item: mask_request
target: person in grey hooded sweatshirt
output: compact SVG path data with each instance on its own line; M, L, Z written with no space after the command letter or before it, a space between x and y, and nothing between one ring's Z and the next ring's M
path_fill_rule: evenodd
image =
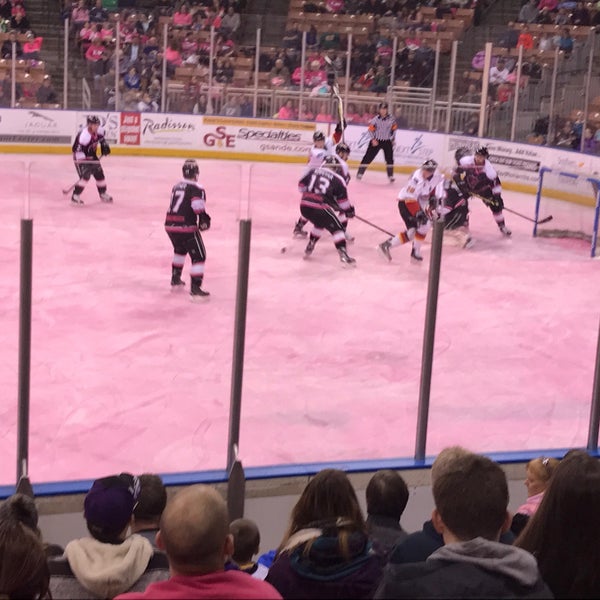
M445 545L433 552L425 562L402 564L389 564L374 598L553 598L552 593L541 577L536 560L530 552L498 542L501 533L509 529L511 521L508 511L508 487L505 473L498 464L483 456L467 453L453 460L451 467L434 480L433 487L435 506L432 516L433 527L442 535Z
M167 580L169 576L168 559L164 553L154 550L150 541L138 534L127 535L135 506L140 492L139 478L127 473L96 479L84 500L84 516L90 536L73 540L66 545L64 555L49 561L50 576L50 591L54 600L75 598L85 600L97 598L111 598L127 591L144 591L150 582Z

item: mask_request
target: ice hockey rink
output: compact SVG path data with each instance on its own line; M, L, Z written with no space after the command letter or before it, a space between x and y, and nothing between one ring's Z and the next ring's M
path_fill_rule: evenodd
M73 207L61 191L77 179L69 155L5 155L0 165L3 217L0 222L0 385L2 390L0 483L14 482L16 456L19 287L19 227L24 208L30 212L34 227L30 472L33 482L87 479L119 471L168 473L225 468L227 444L240 214L252 218L252 236L240 451L245 466L408 457L414 452L430 247L424 246L425 262L412 265L409 246L394 249L390 264L375 251L386 235L355 219L348 228L357 239L348 252L358 260L355 270L342 267L331 240L323 238L310 260L303 260L304 241L292 240L291 231L298 214L297 182L303 165L200 160L200 181L206 188L212 227L203 236L208 254L204 287L212 294L207 302L192 302L187 291L170 289L171 245L162 227L171 187L180 178L183 159L111 156L103 162L114 205L100 203L92 180L83 194L85 206ZM472 201L471 230L477 244L467 251L450 242L444 244L433 372L427 455L456 443L484 452L562 448L586 445L600 312L600 262L589 258L589 245L582 241L533 238L531 223L507 213L512 239L501 237L487 207ZM407 175L390 185L383 172L369 169L362 181L352 180L348 189L357 214L392 232L402 229L395 198ZM534 197L505 190L506 206L533 216Z

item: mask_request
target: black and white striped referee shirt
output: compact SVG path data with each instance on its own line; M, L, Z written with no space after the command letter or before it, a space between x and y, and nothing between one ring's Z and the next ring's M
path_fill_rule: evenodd
M369 122L368 130L372 138L376 139L379 141L392 140L394 136L394 132L397 130L397 126L395 118L389 114L384 117L377 115Z

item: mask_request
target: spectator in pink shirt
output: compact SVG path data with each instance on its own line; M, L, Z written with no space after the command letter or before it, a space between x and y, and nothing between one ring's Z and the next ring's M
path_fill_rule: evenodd
M193 19L193 16L190 12L188 5L184 3L181 5L180 9L173 14L173 25L177 27L191 27Z
M345 0L326 0L325 9L330 13L341 13L345 11Z
M558 4L558 0L540 0L537 6L539 11L540 11L545 8L546 9L551 12L555 12L557 10Z
M296 120L296 111L293 105L293 102L290 98L285 104L281 106L276 116L276 118L283 120Z
M78 4L73 10L71 14L71 20L73 28L77 31L87 22L89 21L89 11L86 6L85 0L79 0Z
M518 508L512 522L511 529L516 535L521 531L529 519L537 510L539 506L553 474L560 461L556 458L539 457L529 461L526 467L526 478L524 483L527 488L528 494L526 502Z
M32 31L28 31L26 35L26 40L23 44L23 58L28 59L39 60L40 58L39 52L40 53L43 41L43 37L36 37Z

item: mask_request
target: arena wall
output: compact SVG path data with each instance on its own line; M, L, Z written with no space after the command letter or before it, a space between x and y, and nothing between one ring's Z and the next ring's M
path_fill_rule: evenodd
M304 162L316 129L332 134L333 124L274 120L157 113L119 112L98 113L114 154L204 158L280 162ZM539 168L543 166L567 172L596 177L600 174L600 157L546 147L453 135L408 130L399 132L396 137L395 162L397 171L408 173L429 158L435 159L442 168L452 168L454 152L461 145L472 149L485 144L505 188L532 194L536 192ZM76 132L85 124L87 112L20 109L0 109L0 152L25 153L68 153ZM584 182L558 181L552 195L556 198L593 206L593 198ZM370 140L366 127L350 125L345 132L345 140L351 148L350 165L357 166ZM374 167L384 169L383 156L378 156Z

